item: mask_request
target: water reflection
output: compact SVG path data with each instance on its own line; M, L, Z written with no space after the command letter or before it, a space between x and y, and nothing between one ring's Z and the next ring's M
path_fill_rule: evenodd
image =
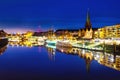
M1 48L0 49L0 55L1 55L6 51L7 47L7 45L6 45Z
M2 55L5 51L7 48L8 40L6 39L0 39L0 55Z
M100 64L108 67L111 68L115 69L120 71L120 56L115 54L116 53L112 54L113 53L109 54L104 52L91 51L83 49L75 48L60 47L56 47L56 50L61 52L62 53L70 55L78 55L79 57L84 59L86 64L86 68L89 73L90 69L90 65L93 60L95 60ZM49 45L49 50L52 52L50 53L54 53L55 52L53 47L51 47L51 49Z
M58 51L65 54L71 55L75 55L79 56L79 57L84 59L86 64L86 68L89 73L90 69L90 65L93 60L95 60L100 64L108 67L111 68L115 69L120 71L120 56L112 53L109 54L105 52L90 51L88 50L83 49L68 47L70 48L65 47L61 47L50 45L47 44L46 46L48 53L48 58L51 60L55 61L55 57L56 51ZM22 46L31 47L35 46L34 44L26 42L9 42L9 45L14 46ZM0 53L3 53L7 48L6 46L0 49Z
M48 55L49 59L55 61L55 53L56 55L55 51L57 51L53 48L47 47Z
M28 40L24 40L26 41L9 41L9 45L12 46L22 46L31 47L36 46L40 46L44 45L44 41L43 43L38 41L32 42Z

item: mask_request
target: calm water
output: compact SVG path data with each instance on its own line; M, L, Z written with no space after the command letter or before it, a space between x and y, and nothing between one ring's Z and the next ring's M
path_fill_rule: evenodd
M0 56L0 80L120 80L120 71L110 68L101 64L99 64L97 60L87 61L90 62L88 66L86 60L86 59L79 57L81 56L75 55L69 55L53 49L44 47L34 47L30 48L26 47L17 47L7 46L7 48L4 53Z

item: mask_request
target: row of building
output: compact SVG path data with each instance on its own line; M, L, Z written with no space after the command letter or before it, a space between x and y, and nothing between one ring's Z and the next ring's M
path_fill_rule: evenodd
M110 26L108 26L101 28L100 27L96 33L95 32L95 37L102 38L120 38L120 24L116 25Z
M69 38L73 37L77 39L93 39L98 38L102 39L109 38L120 38L120 24L115 25L111 26L107 26L100 28L92 28L92 25L91 24L89 12L87 12L87 17L85 25L85 28L81 29L77 30L79 29L59 29L54 32L54 31L55 30L51 29L45 32L36 32L35 31L34 36L45 36L49 38L54 37L54 36L58 38L58 37L63 38Z
M98 38L102 39L109 38L120 38L120 24L115 25L111 26L107 26L100 28L93 28L91 24L89 12L88 10L87 15L85 26L85 28L81 29L59 29L55 31L52 29L49 30L45 32L29 32L29 31L24 34L23 35L27 37L32 35L30 34L33 34L33 36L46 36L48 39L51 38L55 37L60 38L67 38L71 39L69 38L84 39L93 39ZM2 30L0 30L0 37L3 37L7 35L7 33ZM15 35L17 35L16 33ZM8 36L10 36L9 34Z

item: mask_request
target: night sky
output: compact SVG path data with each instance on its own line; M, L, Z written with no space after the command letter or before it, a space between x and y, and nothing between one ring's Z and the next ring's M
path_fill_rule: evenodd
M56 29L63 28L68 29L68 28L72 29L76 29L83 28L85 24L87 9L88 11L88 7L90 11L90 16L92 24L92 27L101 27L109 25L119 24L120 22L120 9L119 5L120 1L118 0L0 0L0 28L3 29L10 29L8 30L15 28L13 29L23 28L29 30L48 30L51 26Z

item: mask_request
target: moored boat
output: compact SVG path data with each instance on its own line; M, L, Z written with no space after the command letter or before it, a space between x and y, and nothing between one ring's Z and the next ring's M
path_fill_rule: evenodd
M57 41L56 46L63 47L72 47L72 46L68 40L64 40L62 41Z

